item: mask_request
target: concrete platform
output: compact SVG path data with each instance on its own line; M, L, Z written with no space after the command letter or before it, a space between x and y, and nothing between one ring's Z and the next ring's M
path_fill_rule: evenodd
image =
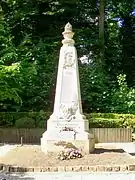
M2 178L8 180L46 180L44 179L49 180L91 180L89 179L96 180L101 180L99 179L106 180L134 180L135 178L135 174L133 173L127 172L129 173L97 173L81 172L73 173L75 172L65 173L47 173L41 172L43 173L25 173L7 174L3 174L5 173L0 174L0 179Z
M100 147L112 149L111 148L117 149L121 149L130 155L135 156L135 142L130 142L128 143L100 143L96 144L96 147Z

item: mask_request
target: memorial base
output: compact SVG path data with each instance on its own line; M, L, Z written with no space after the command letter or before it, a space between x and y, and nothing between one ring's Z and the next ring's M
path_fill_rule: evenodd
M84 131L82 132L78 132L77 134L73 134L75 133L71 131L60 132L56 130L57 131L46 131L43 135L41 139L41 151L43 151L45 153L51 153L49 152L57 153L64 149L64 146L60 145L61 142L71 143L84 154L88 154L94 151L95 147L95 143L94 136L93 134L90 134Z

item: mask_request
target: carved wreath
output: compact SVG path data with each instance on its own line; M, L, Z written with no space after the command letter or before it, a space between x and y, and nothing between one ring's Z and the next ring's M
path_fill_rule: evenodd
M73 57L73 52L65 52L64 59L64 63L63 68L66 68L73 67L75 63L75 61Z

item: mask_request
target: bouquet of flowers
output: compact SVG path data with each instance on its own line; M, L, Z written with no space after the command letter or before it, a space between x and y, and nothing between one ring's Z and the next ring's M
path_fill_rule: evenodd
M62 151L59 153L57 158L61 160L66 160L80 158L82 157L82 155L80 151L76 149L72 148L66 148L66 149Z

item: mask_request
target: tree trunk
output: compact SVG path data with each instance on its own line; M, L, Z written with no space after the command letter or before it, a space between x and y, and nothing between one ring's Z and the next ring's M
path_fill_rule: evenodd
M104 0L100 0L100 5L99 10L100 14L99 21L99 36L100 48L100 52L99 61L101 65L104 65L104 53L105 49L104 44Z

